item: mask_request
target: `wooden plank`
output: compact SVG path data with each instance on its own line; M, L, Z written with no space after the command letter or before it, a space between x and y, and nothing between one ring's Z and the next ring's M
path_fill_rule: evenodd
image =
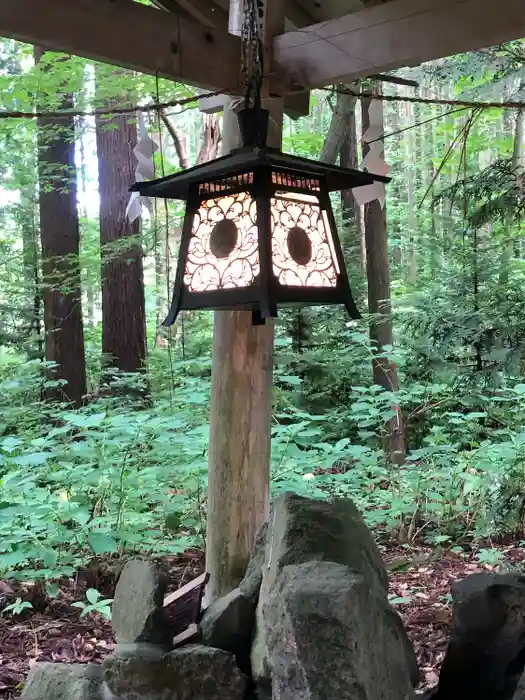
M172 604L179 599L185 596L189 592L200 586L206 585L210 574L204 573L203 574L194 579L181 587L164 598L163 606L166 607Z
M195 624L190 625L186 630L180 633L173 638L173 646L176 647L193 640L197 638L200 632L200 629L198 625L194 623Z
M278 36L274 42L274 58L280 68L287 71L302 85L311 88L378 73L443 57L457 53L475 50L525 36L525 0L501 0L498 4L491 0L393 0L384 4Z
M228 26L228 15L224 10L209 0L174 0L176 4L201 24L226 30Z
M223 30L203 26L192 20L126 0L24 0L0 2L0 35L142 72L154 74L213 90L220 89L229 90L237 87L240 49L240 40Z

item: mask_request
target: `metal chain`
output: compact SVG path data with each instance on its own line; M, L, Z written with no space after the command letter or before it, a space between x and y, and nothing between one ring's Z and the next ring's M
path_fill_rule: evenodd
M253 96L254 103L258 104L260 100L260 94L263 77L263 57L261 31L261 25L264 3L260 0L243 0L243 22L241 34L241 77L245 92L246 107L250 106L250 100Z

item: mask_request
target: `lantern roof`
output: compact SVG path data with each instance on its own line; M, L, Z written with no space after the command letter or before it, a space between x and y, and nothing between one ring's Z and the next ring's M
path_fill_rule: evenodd
M372 173L346 168L284 153L278 149L265 146L246 146L230 152L230 154L165 177L145 182L137 182L131 187L131 191L135 191L144 196L186 200L193 185L226 177L264 169L278 170L305 177L322 179L328 191L345 190L372 184L377 181L385 183L389 182L390 178Z

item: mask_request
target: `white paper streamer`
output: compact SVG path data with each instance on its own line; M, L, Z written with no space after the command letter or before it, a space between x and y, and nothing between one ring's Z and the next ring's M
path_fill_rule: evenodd
M369 151L361 163L361 168L366 169L369 173L384 176L389 172L390 168L383 158L384 148L383 141L379 140L383 133L383 124L381 104L379 100L371 100L369 108L369 127L363 135L361 139L369 145ZM377 199L379 201L381 208L384 208L386 199L385 183L375 182L373 184L353 189L353 193L357 203L361 206Z
M148 135L145 122L144 115L141 111L137 111L138 136L138 140L133 152L137 160L137 164L135 172L135 178L136 182L140 182L154 178L155 174L153 155L159 148L158 144L152 139ZM130 223L141 217L143 205L152 213L152 207L150 199L142 196L137 192L132 192L126 210L126 215Z

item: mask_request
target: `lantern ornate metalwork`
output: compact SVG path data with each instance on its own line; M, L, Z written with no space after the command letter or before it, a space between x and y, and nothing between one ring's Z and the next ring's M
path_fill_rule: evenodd
M131 188L144 196L179 199L187 201L171 310L163 325L172 325L181 310L202 309L248 309L253 311L254 323L264 323L264 319L276 316L278 306L301 306L327 304L343 304L354 319L360 316L352 296L329 195L331 191L350 189L371 184L375 181L388 182L388 178L290 155L267 146L268 111L251 108L238 113L244 146L226 156L158 180L137 183Z

